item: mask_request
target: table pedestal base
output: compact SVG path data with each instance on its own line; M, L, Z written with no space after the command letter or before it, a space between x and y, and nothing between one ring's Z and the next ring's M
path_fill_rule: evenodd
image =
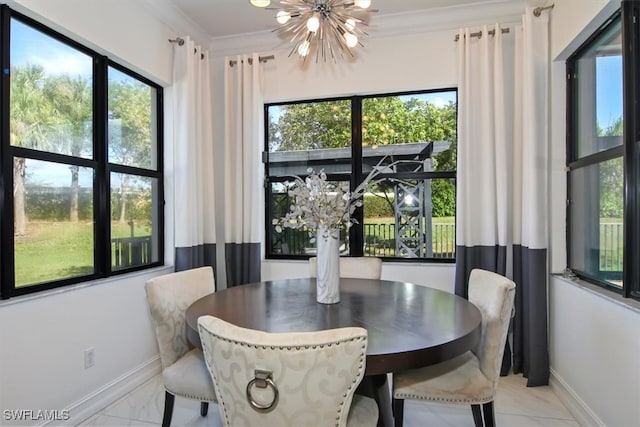
M378 375L369 375L365 376L358 387L356 393L375 399L378 406L379 411L378 426L390 427L394 425L391 402L391 396L386 374L382 374Z

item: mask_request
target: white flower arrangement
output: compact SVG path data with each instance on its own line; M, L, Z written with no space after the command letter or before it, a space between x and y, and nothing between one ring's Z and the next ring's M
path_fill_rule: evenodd
M317 174L311 167L306 171L310 174L304 179L295 175L293 184L287 194L294 199L288 213L282 218L273 220L276 232L281 233L283 228L300 229L306 229L312 234L321 228L324 233L323 237L326 239L330 236L336 237L338 233L333 232L343 227L348 230L357 220L352 217L355 209L363 205L362 197L367 187L377 182L374 178L385 170L389 170L390 165L380 167L384 160L383 158L365 179L354 191L350 192L348 183L338 184L327 181L326 173L322 169Z

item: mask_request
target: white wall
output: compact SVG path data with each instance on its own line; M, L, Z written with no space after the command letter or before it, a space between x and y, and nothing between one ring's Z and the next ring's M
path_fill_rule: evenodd
M640 309L640 305L628 301L624 302L603 290L589 285L580 285L552 275L549 287L550 359L552 372L551 383L561 399L572 411L581 425L598 425L616 427L638 425L640 414L638 399L640 395L640 366L638 360L640 337L636 326L640 324ZM551 14L551 53L554 60L551 67L551 82L550 207L550 251L552 272L561 272L566 265L565 224L566 174L563 169L565 163L566 109L565 59L615 10L618 2L603 0L554 0L555 6Z
M130 275L121 279L111 279L37 296L3 302L0 308L0 401L0 408L11 410L70 410L71 422L78 423L93 412L101 409L100 400L118 397L123 390L127 391L159 371L158 350L150 320L143 285L151 277L171 270L167 268ZM95 350L95 366L85 370L83 351L90 348ZM3 417L0 425L23 424ZM89 399L96 393L97 400Z
M550 283L551 354L552 384L565 404L575 411L576 417L584 425L595 425L613 427L637 426L640 420L640 407L637 402L640 395L640 366L637 361L640 350L640 335L637 328L640 323L640 308L630 309L628 305L603 297L602 293L594 287L584 287L555 276Z
M0 303L0 409L19 410L71 410L69 424L76 424L156 373L160 371L157 346L149 315L143 285L149 278L172 271L171 266L122 276L27 297L14 298ZM112 58L165 87L172 79L172 46L167 40L176 36L175 32L152 16L143 2L127 0L93 1L75 0L20 0L6 2L14 9L38 20ZM171 265L173 252L172 191L166 191L167 223L164 231L167 244L165 260ZM83 351L89 348L95 349L95 367L84 370ZM167 132L164 145L171 148L171 113L165 115ZM0 425L40 424L44 421L19 423L14 420L6 420L3 414L0 418ZM170 185L171 175L165 179Z

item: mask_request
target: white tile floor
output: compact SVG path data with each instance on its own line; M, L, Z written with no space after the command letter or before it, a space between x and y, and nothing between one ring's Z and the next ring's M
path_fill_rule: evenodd
M549 387L526 388L526 380L518 374L500 378L499 387L495 403L496 425L504 427L564 427L568 426L580 427ZM164 391L160 375L159 374L120 400L79 425L84 426L156 426L161 425L164 402ZM459 405L444 405L406 401L404 423L405 427L421 427L425 426L440 427L474 427L470 407ZM221 426L217 404L210 405L208 417L200 417L199 410L200 406L199 402L176 397L172 422L173 427L190 427Z

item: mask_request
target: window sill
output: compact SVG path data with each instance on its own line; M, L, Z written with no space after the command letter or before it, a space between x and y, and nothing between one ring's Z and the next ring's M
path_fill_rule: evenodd
M426 260L414 259L382 258L383 265L404 266L422 266L437 267L441 266L446 267L455 267L455 260ZM308 259L284 258L286 257L278 258L273 258L270 257L261 259L263 263L281 263L304 264L308 263Z
M5 300L0 300L0 308L12 305L26 302L74 291L96 285L101 285L132 278L138 276L148 275L151 273L167 273L172 272L175 270L173 266L161 266L148 269L141 270L126 274L112 276L107 278L94 280L48 290L30 294L13 297Z
M552 276L558 280L582 289L599 297L625 308L640 314L640 301L630 298L625 298L615 292L609 290L602 287L580 279L575 279L573 280L566 278L561 274L552 274Z

